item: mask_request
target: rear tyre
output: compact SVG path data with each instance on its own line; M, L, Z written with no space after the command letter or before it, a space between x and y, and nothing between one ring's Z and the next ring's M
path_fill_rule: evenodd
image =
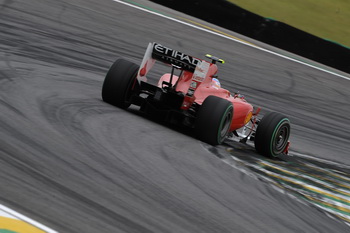
M197 137L201 140L212 145L217 145L222 143L228 134L229 132L233 116L233 107L232 103L224 99L214 96L208 96L204 101L200 108L198 112L197 117L195 124L195 132Z
M123 108L128 108L130 105L131 96L137 92L135 85L138 85L136 78L139 67L135 64L129 61L122 59L117 59L110 68L105 78L102 89L102 97L103 101L118 107Z
M272 112L265 115L261 120L258 125L256 132L254 142L255 140L255 147L258 153L265 156L270 157L276 157L285 151L286 147L287 147L290 134L290 123L289 119L285 116L279 113Z

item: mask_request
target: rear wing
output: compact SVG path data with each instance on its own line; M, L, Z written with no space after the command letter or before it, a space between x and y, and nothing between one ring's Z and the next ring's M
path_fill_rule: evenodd
M197 65L201 63L202 60L185 54L170 48L165 47L160 44L153 42L154 43L149 43L139 70L137 77L138 81L147 81L146 76L149 70L152 68L156 61L160 61L170 65L175 65L180 69L188 71L193 73L195 70Z

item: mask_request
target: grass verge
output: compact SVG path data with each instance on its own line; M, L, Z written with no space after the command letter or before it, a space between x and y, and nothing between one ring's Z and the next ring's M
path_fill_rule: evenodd
M249 11L264 17L274 19L287 24L321 38L335 42L344 46L350 48L350 2L347 0L294 0L293 1L287 0L278 0L280 1L272 0L226 0L237 5Z

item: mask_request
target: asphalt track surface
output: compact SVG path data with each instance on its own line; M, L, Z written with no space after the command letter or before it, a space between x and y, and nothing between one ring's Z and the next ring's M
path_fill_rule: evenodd
M194 29L109 0L72 0L68 1L38 0L1 0L0 8L0 203L32 218L60 232L290 232L349 232L349 227L337 218L332 218L319 209L277 190L272 186L224 163L215 151L223 148L212 148L181 131L139 115L133 110L124 111L102 102L100 93L104 76L112 62L119 57L125 57L139 64L148 42L155 41L198 57L211 53L226 60L226 64L220 67L220 78L224 87L244 93L249 101L267 111L279 111L289 116L293 125L292 132L292 151L349 165L350 137L350 108L349 81L326 73L205 32ZM159 10L176 13L145 1L141 2ZM258 157L253 151L247 156Z

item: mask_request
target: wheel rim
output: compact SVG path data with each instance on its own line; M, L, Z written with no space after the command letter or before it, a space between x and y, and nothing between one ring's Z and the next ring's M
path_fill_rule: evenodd
M285 123L283 125L282 123L278 129L277 129L273 142L273 151L275 155L279 154L283 152L288 142L289 136L289 130L290 132L289 124Z

